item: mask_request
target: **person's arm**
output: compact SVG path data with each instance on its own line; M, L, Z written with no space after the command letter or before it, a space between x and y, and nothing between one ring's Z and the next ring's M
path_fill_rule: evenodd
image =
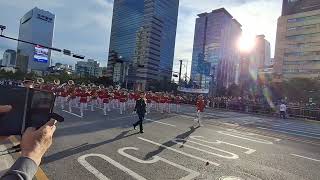
M14 164L0 179L1 180L32 180L37 170L43 156L47 150L48 150L52 143L52 136L56 129L55 122L56 124L56 120L51 120L43 126L37 130L34 128L28 128L23 135L20 146L21 146L21 156Z
M20 157L12 166L9 171L0 178L2 180L32 180L36 172L37 172L38 166L32 159L25 157Z
M137 105L139 100L137 100L135 106L134 111L137 111Z

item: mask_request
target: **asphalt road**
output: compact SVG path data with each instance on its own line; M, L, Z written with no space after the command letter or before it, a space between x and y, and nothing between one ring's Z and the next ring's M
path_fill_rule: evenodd
M119 115L118 110L114 110L105 117L100 109L94 112L86 111L83 118L79 117L79 110L74 107L73 114L57 109L56 111L65 117L65 122L60 124L55 135L54 144L44 159L41 167L49 179L72 179L79 180L96 179L105 180L109 179L120 180L139 179L137 180L150 179L164 180L169 179L213 179L222 180L255 179L297 180L308 179L319 180L320 174L320 123L316 122L297 120L287 120L230 112L207 110L204 116L203 127L198 127L194 123L194 108L190 106L183 106L181 113L162 114L153 112L147 115L144 124L145 134L139 134L137 130L133 130L132 123L137 120L137 116L128 111L124 115Z

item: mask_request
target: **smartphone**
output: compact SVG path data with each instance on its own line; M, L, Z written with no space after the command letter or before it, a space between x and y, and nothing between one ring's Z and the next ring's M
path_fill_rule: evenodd
M52 113L54 105L55 97L54 93L47 91L30 88L22 87L0 86L0 105L11 105L13 109L9 112L0 114L0 136L21 135L28 127L32 127L39 128L50 120L50 114Z

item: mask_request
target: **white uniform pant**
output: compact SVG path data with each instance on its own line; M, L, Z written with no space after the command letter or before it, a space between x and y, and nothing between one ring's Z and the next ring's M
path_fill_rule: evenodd
M160 112L163 113L164 113L165 107L165 103L161 103L159 104L160 108Z
M196 119L199 125L202 125L201 121L202 119L202 112L198 111L197 112L197 119Z
M180 104L176 104L176 111L177 113L180 112L181 105Z
M67 97L61 97L60 95L60 104L61 102L60 106L61 104L61 109L64 109L66 101L67 101Z
M125 112L126 110L125 102L119 102L120 109L119 107L120 111L120 114L123 114L124 110Z
M87 103L80 103L80 114L82 118L84 115L84 109L88 108L87 107Z
M98 105L97 104L97 99L92 99L91 102L91 111L94 111L94 106Z
M107 115L107 111L110 112L111 111L110 108L110 103L103 103L103 107L104 115Z

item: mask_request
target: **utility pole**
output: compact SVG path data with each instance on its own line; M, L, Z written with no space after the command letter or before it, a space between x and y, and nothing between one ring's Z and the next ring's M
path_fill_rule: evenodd
M184 60L179 60L180 62L179 77L179 86L181 84L181 80L182 66L182 61Z

